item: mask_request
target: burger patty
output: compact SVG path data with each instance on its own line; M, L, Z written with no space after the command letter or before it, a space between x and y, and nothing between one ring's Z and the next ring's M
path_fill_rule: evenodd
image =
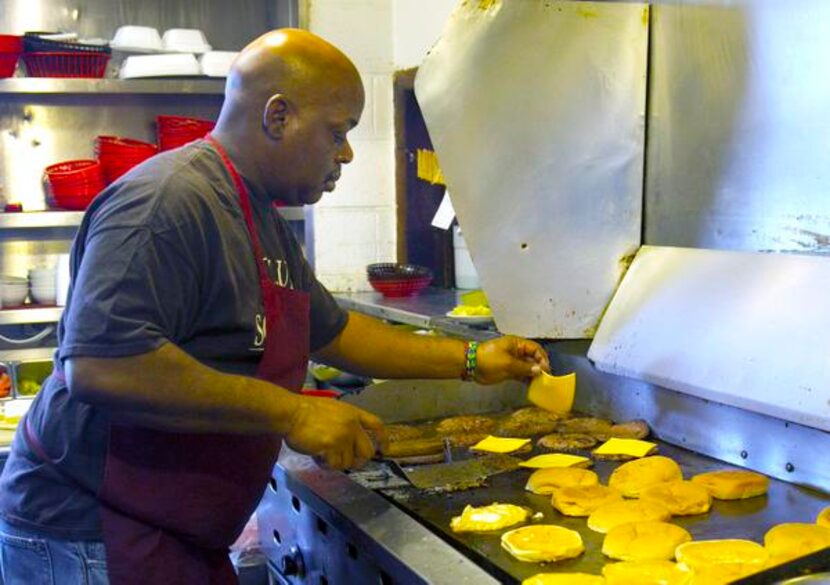
M553 451L569 452L593 448L598 443L597 439L590 435L579 433L553 433L544 436L537 441L537 445L542 448Z
M477 415L465 415L443 419L436 427L436 432L442 436L446 436L470 433L490 433L495 429L497 424L496 420L490 417Z

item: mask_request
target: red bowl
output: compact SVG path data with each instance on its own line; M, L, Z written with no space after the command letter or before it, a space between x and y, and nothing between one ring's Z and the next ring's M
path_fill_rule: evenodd
M208 120L179 116L159 115L157 119L158 139L160 150L164 151L179 147L198 139L202 138L214 128L215 123Z
M394 298L412 296L419 293L428 286L432 279L431 276L420 277L402 280L378 280L371 278L369 280L370 285L384 296Z
M125 173L142 162L153 156L158 152L158 148L153 144L133 139L114 136L97 136L95 143L95 153L102 166L103 176L106 184L110 184Z
M13 35L0 34L0 53L21 53L23 49L23 42L21 36Z
M8 78L13 76L14 74L19 57L19 53L7 52L0 52L0 78Z
M44 172L52 195L59 206L73 209L85 202L83 207L105 187L101 164L94 160L77 160L60 163L48 166Z

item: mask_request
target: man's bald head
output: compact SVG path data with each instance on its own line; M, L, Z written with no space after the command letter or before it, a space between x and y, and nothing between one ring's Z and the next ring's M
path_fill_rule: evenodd
M263 111L270 97L276 94L283 94L300 106L317 105L323 101L342 99L344 91L354 91L356 85L361 85L358 71L345 54L322 38L301 29L280 29L265 34L249 44L240 54L234 62L227 80L224 105L220 119L231 117L238 124L241 117L253 117L256 124L261 122Z
M333 189L342 165L352 161L352 151L344 136L359 122L364 102L363 88L358 71L346 55L325 40L309 32L296 29L281 29L263 35L247 46L233 63L226 85L225 100L214 134L227 148L234 161L248 178L258 181L276 197L295 204L315 202L325 192Z

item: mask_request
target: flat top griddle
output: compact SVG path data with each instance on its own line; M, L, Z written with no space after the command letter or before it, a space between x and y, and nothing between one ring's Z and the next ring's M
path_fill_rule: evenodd
M600 553L604 535L588 530L585 518L572 518L561 515L552 508L549 497L531 494L523 489L532 470L522 469L491 477L485 487L446 494L433 494L410 487L380 490L387 498L446 540L449 544L486 569L503 582L516 583L539 572L581 572L600 574L604 565L612 561ZM487 505L495 502L524 505L544 514L542 522L556 524L579 531L584 541L586 552L578 558L563 562L542 564L519 562L500 547L501 530L491 534L452 533L449 528L451 518L461 513L465 505ZM722 538L745 538L762 543L765 532L774 525L786 522L813 522L818 512L830 503L830 496L771 479L769 495L740 501L714 501L711 511L704 515L672 518L671 522L680 525L690 532L695 540ZM732 467L726 464L659 441L659 453L680 463L686 479L701 472ZM594 469L605 485L610 474L620 463L596 461Z

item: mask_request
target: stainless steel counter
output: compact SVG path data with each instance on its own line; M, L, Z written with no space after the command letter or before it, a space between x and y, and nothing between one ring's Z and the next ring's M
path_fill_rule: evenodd
M434 329L450 335L478 340L490 339L500 335L494 325L472 325L447 317L447 313L460 303L460 296L464 292L450 289L427 288L418 295L400 298L389 298L375 292L339 293L335 295L337 302L345 309L359 312L387 320L423 328Z

